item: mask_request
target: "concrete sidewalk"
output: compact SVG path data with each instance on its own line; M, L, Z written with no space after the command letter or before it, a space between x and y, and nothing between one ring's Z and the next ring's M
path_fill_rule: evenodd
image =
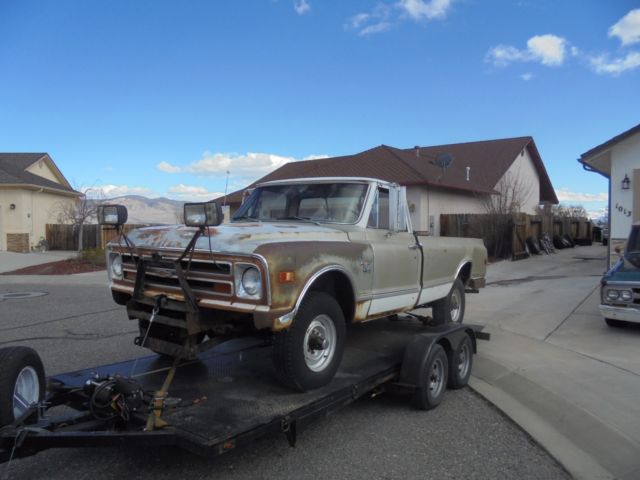
M73 251L51 251L45 252L17 253L4 251L0 251L0 273L8 272L26 267L48 263L77 257L77 252Z
M489 267L488 286L478 295L468 295L465 322L484 324L492 336L490 343L480 343L471 386L519 424L566 467L575 478L599 478L636 479L640 476L640 328L612 328L607 326L598 311L600 277L605 268L605 249L599 246L563 250L554 255L537 256L518 262L502 262Z

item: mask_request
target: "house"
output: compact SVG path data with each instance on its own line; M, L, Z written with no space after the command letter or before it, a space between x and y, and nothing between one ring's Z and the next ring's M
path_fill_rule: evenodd
M623 247L628 237L632 223L640 221L640 123L632 128L583 153L578 160L586 170L599 173L609 180L609 253L610 265L617 261L616 247Z
M82 194L74 190L47 153L0 153L0 250L20 252L28 252L46 236L46 223L55 223L62 204L75 201Z
M403 149L383 145L352 155L322 159L293 162L286 164L257 181L253 185L267 181L294 178L333 176L366 176L397 183L407 187L407 198L415 230L428 231L433 235L440 235L440 214L455 213L486 213L486 200L494 198L509 186L518 186L518 210L532 215L540 204L557 204L558 200L532 136L503 139ZM241 204L243 191L238 191L220 199L234 210ZM448 161L451 163L445 168L440 167Z

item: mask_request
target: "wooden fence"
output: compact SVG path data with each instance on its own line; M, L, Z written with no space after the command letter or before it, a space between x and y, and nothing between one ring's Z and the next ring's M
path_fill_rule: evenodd
M555 235L568 235L573 239L590 241L592 237L592 224L587 218L563 217L555 217L548 215L529 215L522 213L514 215L467 214L444 214L440 216L441 236L471 237L483 239L490 256L500 258L521 258L527 256L526 240L530 237L538 239L545 234L551 237Z
M73 225L61 224L46 224L46 238L49 250L78 250L79 233L77 227ZM113 228L105 227L95 224L83 225L83 249L94 248L105 248L106 243L117 237L117 231ZM146 224L131 225L127 224L124 228L126 233L136 228L144 227L150 225Z
M63 224L46 224L46 238L49 250L78 250L79 232L77 227L73 225ZM96 248L100 246L100 225L87 224L83 226L83 248Z

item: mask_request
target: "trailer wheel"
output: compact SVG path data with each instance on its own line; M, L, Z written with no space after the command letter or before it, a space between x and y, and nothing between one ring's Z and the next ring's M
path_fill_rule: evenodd
M460 389L467 385L471 374L473 362L473 347L471 339L467 333L463 339L455 350L450 352L449 361L448 388L453 389Z
M345 326L343 312L335 299L329 294L322 292L310 292L302 303L292 325L286 330L276 333L274 337L273 360L279 376L286 385L300 391L312 390L328 384L333 378L340 364L344 350Z
M414 392L412 402L415 407L424 410L429 410L434 408L440 404L446 389L448 374L448 362L447 355L442 346L438 344L434 344L431 349L427 358L424 362L421 369L416 390Z
M25 413L32 404L38 402L44 398L45 386L44 368L40 358L36 351L28 347L19 346L0 349L0 426L8 425Z
M465 288L463 282L457 277L450 291L446 297L434 302L432 307L433 319L433 324L439 325L451 322L456 323L463 323L465 308Z

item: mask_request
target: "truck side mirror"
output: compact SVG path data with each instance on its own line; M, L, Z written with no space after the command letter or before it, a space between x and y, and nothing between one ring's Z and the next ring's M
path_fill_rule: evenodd
M406 199L406 187L402 187L398 185L392 185L389 190L389 230L394 233L407 230L406 211L407 206Z
M100 205L97 208L97 218L100 225L120 226L126 223L128 216L128 212L126 207L122 205L110 204Z

